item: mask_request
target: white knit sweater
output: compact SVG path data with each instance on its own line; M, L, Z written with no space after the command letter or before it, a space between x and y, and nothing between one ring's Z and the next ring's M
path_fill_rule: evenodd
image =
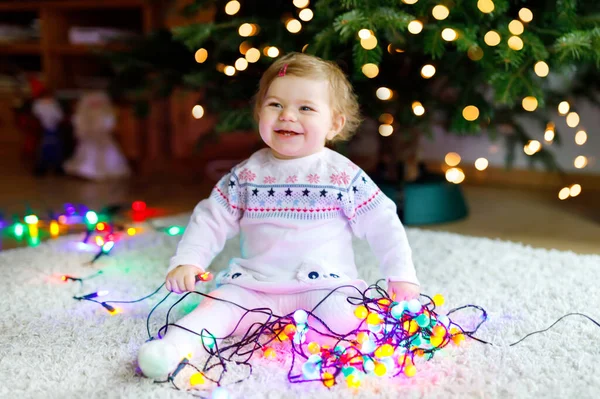
M365 172L341 154L326 148L319 152L302 158L287 160L275 158L269 148L260 150L234 168L217 183L210 196L196 206L175 255L170 262L169 271L179 265L188 264L206 269L212 260L223 248L226 240L240 234L241 246L241 257L232 259L227 271L218 276L218 284L230 283L265 292L291 293L346 284L366 286L365 282L358 280L352 245L352 234L367 240L379 261L382 274L390 281L402 281L419 284L412 260L411 252L404 229L397 215L395 203L384 195Z

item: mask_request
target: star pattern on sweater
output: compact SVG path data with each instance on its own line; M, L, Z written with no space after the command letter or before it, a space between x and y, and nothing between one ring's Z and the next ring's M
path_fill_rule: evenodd
M257 196L259 191L259 190L255 188L255 189L252 190L252 194L253 196Z
M286 196L291 196L292 192L290 188L288 188L285 192Z
M324 189L320 191L320 196L322 197L326 197L326 196L328 192Z
M302 191L303 195L304 196L309 196L310 191L307 189L305 189Z
M275 191L274 191L272 187L269 191L268 189L268 196L274 196Z

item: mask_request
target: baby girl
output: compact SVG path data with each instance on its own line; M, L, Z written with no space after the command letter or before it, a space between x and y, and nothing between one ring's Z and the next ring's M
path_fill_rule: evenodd
M190 313L171 327L162 339L147 342L140 349L138 359L142 372L149 378L163 378L173 371L184 357L203 348L200 337L188 331L209 333L216 338L244 334L253 324L266 322L269 316L263 312L248 312L234 304L249 308L270 308L276 316L289 314L298 309L310 310L338 286L353 286L363 291L368 285L358 278L352 247L352 235L367 240L378 259L382 274L387 278L388 292L397 301L419 297L419 286L405 231L397 215L395 203L384 195L367 174L344 156L325 147L327 143L349 139L359 124L359 107L351 85L342 71L335 63L302 53L292 53L275 61L262 76L255 102L255 113L261 137L268 147L257 152L234 168L217 183L209 197L196 206L168 270L165 287L176 294L194 290L196 276L204 272L213 259L223 248L226 240L240 234L242 257L232 259L226 271L217 277L218 288L209 295L235 303L206 298ZM343 335L356 328L360 322L347 298L353 292L346 288L334 291L313 313L332 331ZM309 317L308 325L318 324Z

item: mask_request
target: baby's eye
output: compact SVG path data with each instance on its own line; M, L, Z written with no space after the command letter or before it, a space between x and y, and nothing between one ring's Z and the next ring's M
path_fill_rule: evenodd
M268 106L273 107L281 107L281 104L280 104L276 102L272 102L268 104Z
M314 110L310 107L306 106L301 106L300 109L302 111L312 111Z

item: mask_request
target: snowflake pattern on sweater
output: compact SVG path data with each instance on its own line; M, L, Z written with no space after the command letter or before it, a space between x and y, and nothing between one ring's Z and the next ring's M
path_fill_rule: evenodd
M273 171L257 162L245 162L235 167L218 182L211 196L228 209L230 213L240 218L282 218L312 220L317 219L328 219L342 216L355 223L357 217L376 206L381 200L381 191L362 169L338 154L346 163L328 163L325 168L321 164L319 170L309 170L304 173L283 174L280 178L273 176Z

